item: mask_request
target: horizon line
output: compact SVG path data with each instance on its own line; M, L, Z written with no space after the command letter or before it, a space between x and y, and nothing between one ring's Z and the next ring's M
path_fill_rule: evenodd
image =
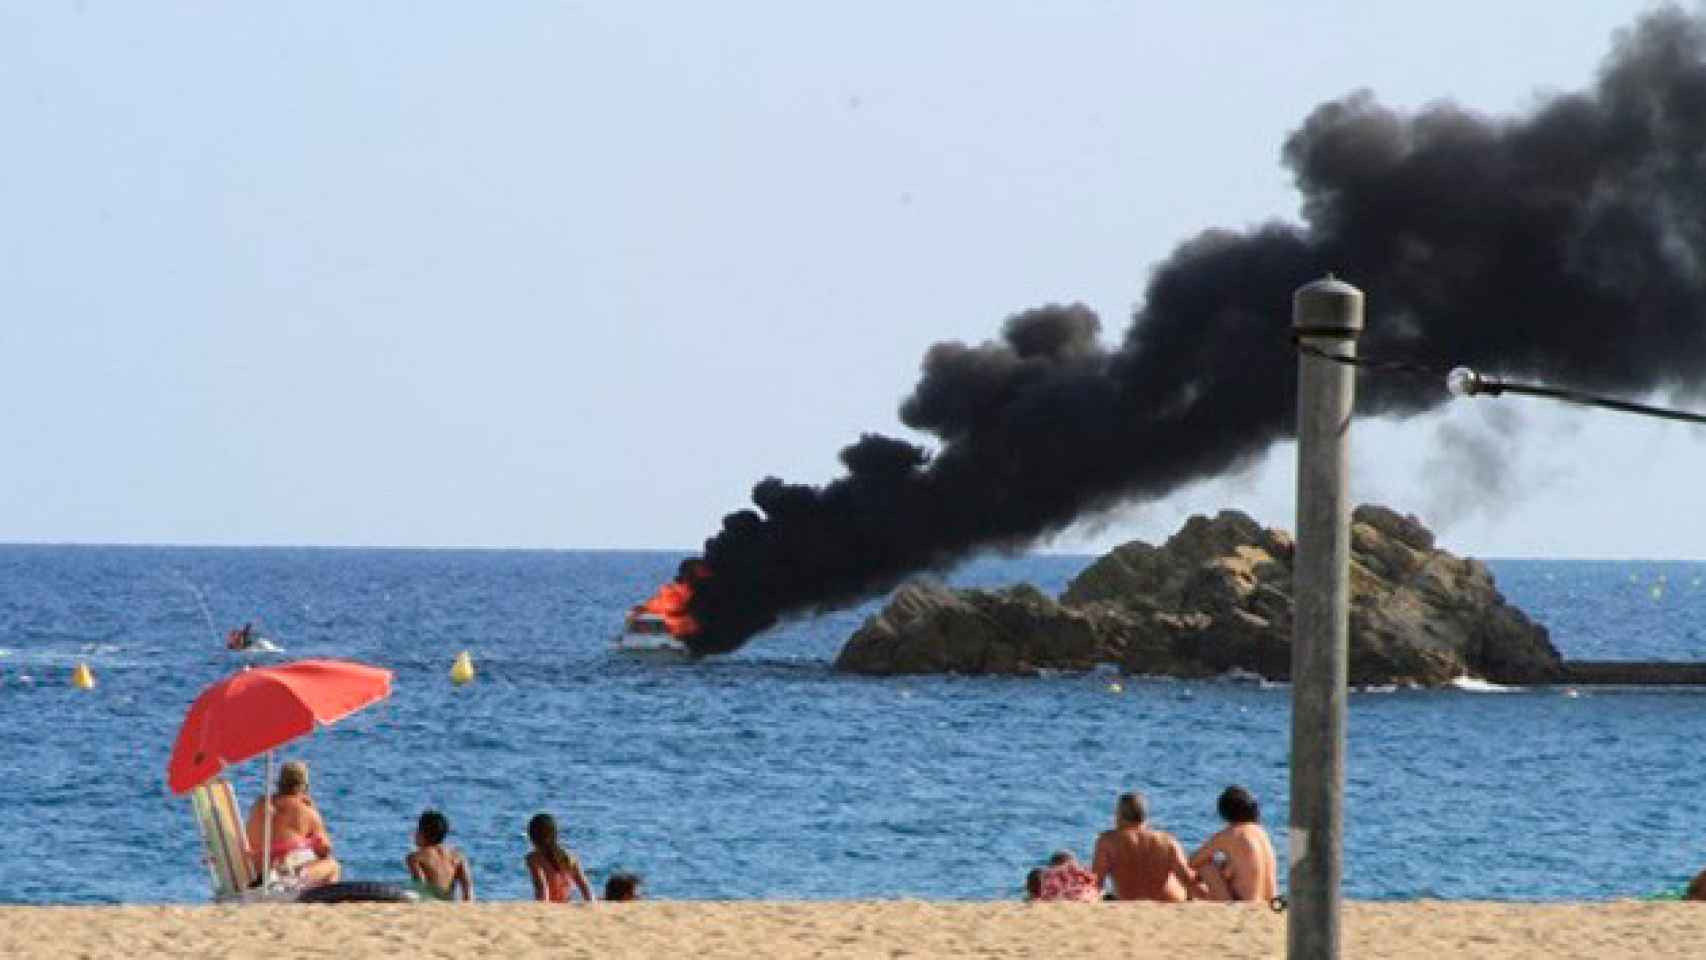
M645 546L525 546L503 545L394 545L289 543L203 543L154 541L0 540L0 548L172 549L177 550L297 550L310 551L451 552L598 553L646 553L692 555L698 552L690 548ZM1706 557L1672 557L1629 555L1589 555L1481 554L1446 550L1461 558L1484 560L1653 563L1706 563ZM1016 555L1071 558L1101 558L1122 545L1099 551L1059 551L1044 549L1022 551ZM1002 555L998 549L968 555L967 562L993 555Z

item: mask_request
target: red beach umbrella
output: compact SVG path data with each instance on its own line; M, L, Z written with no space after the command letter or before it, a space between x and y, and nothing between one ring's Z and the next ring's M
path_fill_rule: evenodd
M168 785L175 794L183 794L219 775L226 767L261 755L389 696L393 674L388 670L348 661L315 659L244 670L208 687L194 701L179 732L168 766Z

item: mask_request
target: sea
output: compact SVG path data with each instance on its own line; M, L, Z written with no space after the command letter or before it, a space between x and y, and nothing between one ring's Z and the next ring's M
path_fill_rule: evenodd
M597 887L614 870L640 873L650 898L1016 900L1028 869L1061 848L1087 858L1121 791L1145 791L1156 823L1193 847L1216 829L1215 798L1231 782L1253 790L1285 860L1290 689L1237 677L1185 682L1070 673L1031 679L957 677L856 678L831 671L837 649L878 604L785 622L735 654L696 662L660 662L610 652L623 612L673 573L680 554L648 552L196 548L0 545L0 903L206 903L211 892L188 802L168 791L164 776L172 741L195 695L246 662L223 648L223 630L253 620L292 657L346 657L396 671L392 698L286 747L280 757L303 759L349 879L402 880L417 816L427 807L445 811L483 899L528 898L525 825L535 812L552 812ZM1463 689L1358 691L1350 697L1344 887L1356 899L1592 900L1645 897L1678 887L1706 863L1706 767L1700 753L1704 696L1695 690L1503 688L1468 683ZM1490 560L1503 593L1548 627L1565 655L1587 659L1706 660L1706 562ZM978 559L947 577L954 584L995 587L1025 580L1056 592L1091 558L1025 554ZM255 760L231 771L244 805L262 789L263 765ZM448 674L460 651L471 654L477 679L459 688ZM92 691L69 682L79 662L94 672Z

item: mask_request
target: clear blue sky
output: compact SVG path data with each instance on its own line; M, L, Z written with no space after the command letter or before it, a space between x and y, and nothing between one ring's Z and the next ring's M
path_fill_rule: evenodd
M1642 2L1220 3L379 3L205 4L0 1L0 114L6 125L0 216L0 540L260 544L695 547L765 473L818 482L835 474L835 452L864 429L903 434L894 412L932 341L989 338L1007 314L1044 302L1082 300L1120 332L1152 264L1195 230L1294 216L1297 200L1277 159L1281 138L1317 103L1363 86L1400 107L1447 97L1492 113L1523 110L1545 91L1581 87ZM1706 437L1682 428L1506 401L1462 402L1447 418L1358 426L1357 494L1421 513L1453 546L1493 554L1706 556L1706 516L1695 500ZM1247 474L1093 520L1050 545L1077 550L1170 531L1188 511L1236 505L1288 527L1293 507L1289 448ZM1506 468L1478 473L1437 454L1442 430L1498 453Z

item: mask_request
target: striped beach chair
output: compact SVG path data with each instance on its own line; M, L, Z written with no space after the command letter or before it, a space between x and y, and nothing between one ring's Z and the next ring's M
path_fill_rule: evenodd
M215 900L223 902L243 899L258 883L258 871L249 852L244 824L233 788L225 779L216 779L194 789L191 795L193 812L202 837L205 860L209 868Z

